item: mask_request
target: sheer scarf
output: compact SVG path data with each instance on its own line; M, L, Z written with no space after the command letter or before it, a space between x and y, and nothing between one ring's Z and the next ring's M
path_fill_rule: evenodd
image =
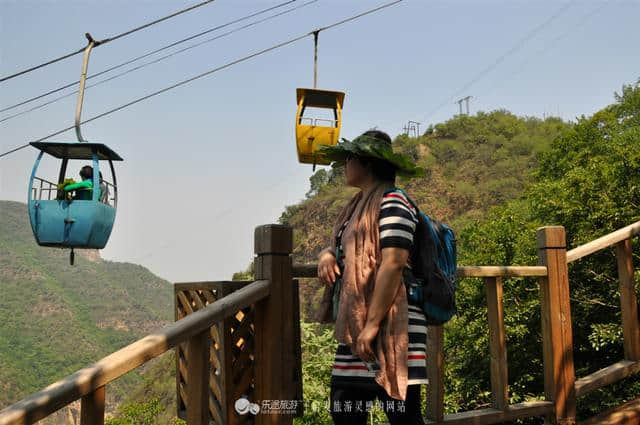
M350 220L342 235L342 243L344 254L344 273L337 317L335 324L334 335L338 342L349 345L354 356L356 341L366 322L368 309L371 303L378 270L381 262L381 254L379 246L379 214L383 193L391 187L386 184L380 184L365 195L361 192L357 193L343 209L339 215L333 230L332 242L345 220ZM375 340L374 350L380 368L376 374L375 381L386 390L391 398L406 400L408 376L408 307L405 287L403 282L399 287L392 304L381 324ZM326 286L324 292L318 319L324 323L332 322L331 286ZM329 247L326 251L334 252Z

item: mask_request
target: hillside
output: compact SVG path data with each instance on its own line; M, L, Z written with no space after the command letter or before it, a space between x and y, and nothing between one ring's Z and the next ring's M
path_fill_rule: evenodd
M452 224L458 236L459 264L535 264L537 259L535 230L541 225L564 225L567 231L567 247L571 248L640 219L640 85L638 81L615 96L616 102L589 117L583 117L571 124L552 119L519 118L503 111L469 117L458 117L429 129L420 139L397 137L394 148L411 154L423 165L429 165L430 177L410 182L399 181L419 202L425 211ZM623 358L617 288L615 284L616 263L611 250L604 250L585 261L573 263L569 270L576 376L584 376ZM445 409L447 413L489 406L491 402L485 289L481 279L460 279L457 293L458 315L446 325L445 352ZM542 353L539 285L536 278L506 278L504 282L504 303L509 367L510 403L538 399L543 396ZM294 226L296 262L314 261L318 250L327 243L332 220L354 190L343 187L341 169L321 169L310 178L311 188L305 201L286 208L279 221ZM319 402L327 399L334 341L332 327L302 322L302 358L304 399ZM594 392L578 401L578 420L637 397L640 393L640 376L635 376ZM152 410L157 403L171 400L171 369L156 369L131 399L131 412ZM316 280L305 279L302 283L300 299L307 322L313 315L318 287ZM306 409L305 416L294 421L298 425L332 423L326 412ZM129 420L125 411L117 425L131 425L140 421ZM540 425L541 419L516 421L520 424ZM634 242L634 264L640 257L640 247ZM250 278L253 271L250 267L236 277ZM640 280L636 279L636 291L640 290Z
M519 118L505 111L458 117L430 128L419 138L397 137L393 148L408 153L429 170L427 178L399 182L418 202L424 211L451 224L457 234L459 265L509 264L537 264L536 229L544 225L563 225L566 229L569 249L640 220L640 85L640 80L615 94L615 102L592 115L568 124L556 119ZM616 262L611 248L571 265L569 272L573 329L574 362L577 377L585 376L623 358ZM458 315L446 325L445 352L445 408L448 413L490 406L490 392L486 295L481 279L459 280L456 296ZM544 391L542 372L542 352L539 283L531 278L504 278L504 309L509 365L510 403L540 398ZM295 228L295 262L314 261L318 251L328 243L330 228L340 208L353 191L344 187L340 169L314 174L307 201L287 208L280 220ZM633 376L578 400L578 419L582 420L606 409L636 398L640 392L640 376ZM317 280L307 280L301 287L301 302L308 321L314 315L321 287ZM634 264L640 257L640 249L634 241ZM517 423L540 424L540 420L533 419ZM636 291L640 290L640 280L636 279Z
M492 207L522 196L524 189L534 182L533 171L537 166L539 153L548 151L553 140L570 129L570 125L554 117L545 120L518 117L505 111L498 111L490 113L458 117L431 128L420 138L411 138L401 135L394 140L394 149L408 154L429 171L427 177L411 181L397 181L398 185L407 189L424 210L436 217L447 220L457 230L475 219L484 217ZM328 242L332 224L340 209L354 193L355 189L344 187L342 169L319 169L310 179L310 189L305 200L298 204L286 207L279 221L292 225L294 229L294 262L315 262L317 253ZM305 398L317 400L325 399L334 344L332 327L303 322L303 371ZM175 410L174 372L170 357L149 370L146 379L127 400L128 411L145 411L159 403L170 406L168 412L160 411L156 418L163 423L169 419ZM313 279L303 279L300 288L301 311L306 322L312 321L321 291L319 283ZM329 417L321 413L308 411L304 418L295 421L299 424L327 423ZM233 279L251 279L253 274L251 264L245 272L236 273ZM121 409L118 417L122 418L127 415Z
M484 217L489 209L510 200L522 197L524 189L534 181L532 173L538 165L538 156L549 149L552 141L572 127L558 118L541 119L530 117L519 117L503 110L488 113L481 112L473 116L457 116L448 121L428 128L424 135L418 138L410 138L402 134L394 140L394 150L407 154L428 171L426 177L406 181L398 178L397 185L404 188L427 214L451 224L454 230L459 230L467 223ZM342 169L318 170L311 178L311 188L305 201L286 208L279 221L294 227L294 262L315 262L318 253L329 241L332 224L341 208L354 193L356 189L345 187ZM307 319L312 318L321 293L318 281L309 281L301 287L302 312Z
M73 268L68 263L68 250L37 247L31 232L25 204L0 200L0 345L0 409L85 366L171 321L173 305L171 285L140 266L102 260L96 250L80 252ZM140 375L133 372L109 387L107 403L111 406L141 380Z

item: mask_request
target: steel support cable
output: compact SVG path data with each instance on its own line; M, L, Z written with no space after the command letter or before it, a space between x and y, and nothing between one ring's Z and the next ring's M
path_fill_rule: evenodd
M179 10L171 14L142 25L114 36L96 42L96 47L103 45L129 35L136 32L179 15L190 11L215 1L216 0L206 0L189 7ZM36 70L58 62L84 52L85 46L79 49L52 60L43 63L7 76L0 78L0 83Z
M532 58L546 53L555 48L558 43L570 35L572 32L586 24L593 16L597 15L606 7L610 5L610 2L604 2L582 16L576 24L575 24L567 30L548 42L543 47L527 57L519 66L517 69L506 77L499 80L502 84L516 76L524 70L527 64L529 64ZM498 87L495 83L494 86L480 94L481 97L491 93L496 90Z
M178 54L230 35L234 33L259 24L289 13L318 1L319 0L311 0L300 5L272 15L228 31L219 35L191 45L145 63L129 69L93 84L86 87L88 89L118 78L169 58ZM74 95L79 92L76 90L71 92L12 115L7 116L0 119L0 123L4 122L17 117L34 111ZM117 67L114 67L108 70L102 71L86 78L94 77L103 74ZM80 82L78 81L62 88L70 87ZM133 60L126 63L133 62Z
M294 2L298 0L289 0L276 5L225 23L174 42L118 64L96 73L88 76L87 79L99 76L137 61L145 58L159 52L170 48L193 39L248 19L273 10ZM64 85L60 87L41 94L4 108L0 109L0 112L4 112L26 104L74 86L78 84L79 80Z
M87 119L80 123L85 124L101 118L141 102L158 95L212 74L253 58L294 43L308 37L313 35L314 32L326 30L354 20L358 18L397 4L404 0L396 0L378 7L330 25L296 37L248 55L207 71L154 92ZM42 141L58 135L76 127L70 126L32 141L32 143ZM29 146L29 143L15 148L7 152L0 154L0 158Z
M522 47L532 38L554 21L568 9L577 0L571 0L564 5L554 14L546 20L532 29L519 40L508 50L481 71L461 88L448 98L428 113L423 121L429 120L433 115L445 106L451 103L459 94L464 92L503 62L508 57L517 51Z

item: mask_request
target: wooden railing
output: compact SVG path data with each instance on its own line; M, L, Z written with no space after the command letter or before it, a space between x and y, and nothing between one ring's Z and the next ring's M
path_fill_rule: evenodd
M427 350L428 361L427 424L491 424L522 418L544 416L548 424L575 424L576 398L640 371L640 339L636 295L634 289L631 238L640 232L640 221L567 252L563 226L544 226L537 230L538 266L468 266L459 268L459 277L483 277L487 297L489 332L489 348L492 407L444 415L444 328L440 326L429 327ZM299 316L296 277L317 277L317 265L292 265L292 230L287 226L268 225L255 228L255 282L176 284L176 322L120 350L0 412L0 425L30 424L81 398L81 425L102 424L104 420L105 387L112 381L172 348L177 348L177 374L178 413L189 425L250 423L261 424L292 424L293 414L263 414L239 417L232 404L241 392L255 400L301 400ZM568 263L610 246L615 246L619 272L625 359L590 375L576 380L573 362L573 344L569 296ZM509 404L508 369L503 303L503 277L537 277L540 285L544 375L544 400ZM640 422L640 398L588 420L584 424L630 424ZM253 315L245 322L241 319L247 314Z
M550 263L547 259L547 250L556 249L556 243L549 245L550 238L558 238L565 233L563 227L546 227L539 230L539 245L543 259L538 266L464 266L458 268L458 278L471 277L483 278L487 296L490 349L490 370L492 394L492 407L445 415L444 410L444 326L429 326L427 338L427 375L429 382L427 389L427 424L490 424L513 420L520 418L540 416L552 416L555 408L554 400L558 391L554 388L547 400L509 404L508 391L508 373L506 340L504 324L502 279L506 277L539 277L542 288L559 288L555 272L549 280L548 269L561 268L562 263L561 258L553 257ZM294 277L317 277L317 264L294 266ZM543 339L549 342L557 337L558 329L543 325ZM545 369L552 367L551 359L545 359ZM544 293L549 297L555 295L555 291L547 289ZM543 310L550 307L548 302L543 305Z
M295 387L286 384L293 373L291 366L296 364L291 358L297 351L293 348L294 328L288 308L282 308L283 303L292 306L291 251L292 236L290 227L276 225L265 225L255 229L255 275L257 280L223 297L152 334L145 337L113 353L93 364L0 411L0 425L20 425L31 424L80 399L81 403L80 425L104 424L106 386L118 378L171 349L181 344L187 366L185 373L186 389L185 398L189 401L186 406L185 419L189 425L208 425L211 419L209 405L211 331L216 325L235 315L244 308L253 304L256 312L255 347L253 354L257 363L261 365L256 374L255 393L259 399L291 399L297 396ZM291 424L293 415L257 415L258 424Z
M430 383L427 388L427 424L492 424L527 417L544 416L548 424L574 424L576 420L576 399L604 386L618 381L640 371L640 332L637 303L633 279L631 239L640 232L640 221L566 252L566 232L562 226L547 226L537 229L538 266L465 266L458 269L458 278L474 277L483 278L487 297L489 333L489 348L492 407L444 415L444 375L443 326L430 326L428 330L427 357L427 373ZM615 245L618 265L625 358L621 361L576 381L573 360L573 345L568 274L568 264L585 256ZM507 351L504 323L502 279L506 277L520 277L537 276L540 284L545 400L509 404ZM583 425L608 424L640 424L640 398L585 421ZM294 265L294 277L317 277L317 264Z
M567 252L567 262L572 262L606 248L614 247L618 272L624 354L623 359L611 365L575 381L575 397L582 397L598 389L621 380L640 371L640 328L638 318L638 307L634 281L634 270L632 256L632 238L640 233L640 221L639 221ZM640 424L640 398L631 402L598 415L584 422L583 425L617 424Z
M303 413L299 305L297 281L293 280L291 259L292 243L292 233L290 228L282 226L261 226L256 229L254 274L256 279L267 279L272 283L269 297L261 302L242 309L211 328L212 349L210 355L211 369L215 371L210 377L209 387L204 390L202 397L208 400L210 422L217 425L254 424L290 424L294 416L299 416ZM218 298L230 296L249 282L199 282L174 284L176 316L177 321L196 313ZM186 419L190 402L188 373L190 369L186 347L178 346L176 353L176 369L177 415ZM234 404L241 397L259 405L262 414L256 415L236 412ZM262 401L282 401L297 404L292 409L264 412Z

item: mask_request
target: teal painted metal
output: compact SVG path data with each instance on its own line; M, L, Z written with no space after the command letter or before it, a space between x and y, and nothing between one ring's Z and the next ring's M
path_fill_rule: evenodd
M116 153L104 145L89 143L64 143L56 142L32 144L41 150L34 164L29 184L28 207L30 221L34 237L39 245L49 247L102 249L106 246L114 225L116 213L116 208L100 201L100 190L95 190L101 187L100 174L100 160L108 161L113 174L114 184L114 195L117 199L117 190L112 160L123 160ZM42 190L39 196L34 196L34 183L40 162L45 152L57 158L62 160L58 183L63 182L66 171L67 161L71 159L91 159L93 170L93 187L92 200L42 199Z
M35 239L40 246L75 248L88 248L101 249L105 247L111 233L115 219L116 209L100 202L92 201L36 200L32 200L29 204L30 219Z

